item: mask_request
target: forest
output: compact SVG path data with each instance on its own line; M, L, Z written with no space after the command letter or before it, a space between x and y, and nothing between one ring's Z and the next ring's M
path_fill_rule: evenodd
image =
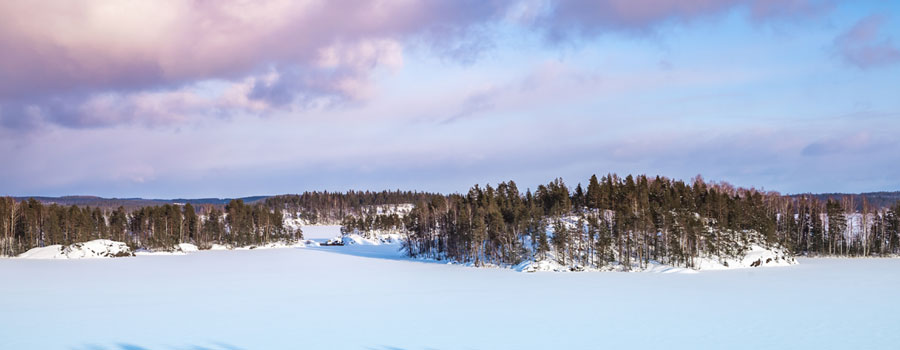
M900 201L889 207L871 206L864 197L858 204L857 197L845 196L823 200L816 196L784 196L777 193L738 188L726 183L707 183L699 176L690 183L665 178L629 175L623 178L610 174L601 178L591 176L586 189L579 184L571 191L561 178L522 194L513 181L499 183L496 187L475 185L465 194L454 194L417 202L411 213L403 218L401 228L406 234L405 248L409 256L483 264L512 265L528 259L539 260L550 257L565 265L601 268L614 263L623 265L625 269L644 267L651 261L677 266L694 267L696 257L737 257L753 245L782 248L796 255L813 256L886 256L900 254ZM398 225L393 217L346 218L345 225L364 234L381 230L396 231Z
M295 214L299 213L305 221L311 224L340 224L348 217L364 217L367 213L367 208L382 205L391 205L422 202L427 202L443 196L439 194L433 193L395 190L378 192L362 191L334 192L325 191L321 192L307 192L295 195L282 195L266 198L264 203L267 207L280 209L286 212Z
M45 205L34 199L19 201L7 197L0 200L0 255L9 256L17 255L31 248L57 244L64 245L98 239L108 239L127 243L132 249L171 250L177 243L195 243L201 248L208 248L213 244L240 246L257 245L275 241L294 241L302 238L302 232L289 230L283 226L283 215L281 210L268 208L262 205L247 205L241 200L233 200L222 210L210 205L195 208L190 203L182 205L169 204L144 207L128 211L123 206L113 210L107 210L96 207L62 206L55 204Z
M580 183L571 189L561 178L522 193L514 181L485 186L475 185L467 193L444 195L424 192L392 191L307 192L295 195L282 195L251 203L236 198L223 206L207 204L195 206L188 203L112 209L86 206L49 204L33 199L0 198L0 256L14 256L35 247L73 243L102 238L125 242L134 249L168 250L178 243L193 243L204 249L214 244L246 246L302 239L302 231L284 225L286 218L302 219L305 224L342 224L342 232L372 235L381 232L401 233L405 237L404 248L409 256L484 264L511 265L526 260L554 259L565 265L598 267L621 263L627 270L655 261L671 265L692 267L697 256L737 256L753 245L781 247L798 256L884 256L900 254L900 203L876 206L852 196L821 198L815 195L788 196L705 181L699 176L689 182L658 177L607 174L601 177L591 176L585 189ZM415 204L409 213L374 213L373 206Z
M440 195L415 192L395 191L370 192L350 191L345 193L315 192L269 197L262 201L246 203L241 199L233 199L223 206L215 204L203 204L195 207L190 203L156 205L133 208L124 205L113 209L97 206L46 204L34 198L18 200L11 197L0 197L0 256L14 256L33 248L56 244L65 245L97 239L109 239L127 243L132 249L171 250L177 243L193 243L203 250L214 244L233 246L249 246L266 244L272 242L289 242L302 239L302 231L284 226L284 220L289 217L301 219L310 224L325 223L340 223L344 215L363 215L365 206L410 203Z

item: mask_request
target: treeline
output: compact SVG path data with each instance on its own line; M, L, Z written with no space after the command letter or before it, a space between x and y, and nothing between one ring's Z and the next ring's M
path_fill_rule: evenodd
M424 192L404 191L397 190L376 192L364 191L332 192L306 192L302 194L280 195L267 198L264 202L269 208L278 208L293 215L299 213L302 219L311 224L341 224L347 216L360 217L369 214L368 209L373 206L394 205L429 201L444 195Z
M49 205L34 199L18 200L8 197L0 198L0 255L16 255L31 248L55 244L68 244L101 238L126 242L134 248L171 249L176 243L193 243L203 248L216 244L242 246L302 238L301 234L283 226L285 217L300 218L311 224L342 224L344 232L407 232L406 248L410 255L489 264L514 264L524 260L547 258L569 265L594 266L621 264L628 268L654 261L675 265L694 266L697 256L731 257L740 255L753 244L777 245L797 255L882 256L900 254L900 201L887 208L869 203L865 197L846 196L824 199L811 195L789 196L734 187L725 183L708 183L698 176L690 182L657 177L607 175L600 178L592 175L585 189L579 184L571 189L560 179L522 193L513 180L493 186L474 186L465 194L444 195L409 191L306 192L298 195L275 196L250 204L234 199L226 205L154 205L134 209ZM398 205L414 203L415 207L407 214L391 209Z
M863 213L852 213L854 203L803 197L796 198L718 183L708 183L698 176L692 183L658 177L632 176L621 177L611 174L599 179L592 175L585 190L579 183L572 191L561 179L522 194L513 181L483 188L476 185L465 195L457 194L417 202L416 207L403 221L407 236L405 248L410 255L483 264L515 264L527 259L552 258L565 265L599 267L619 263L626 269L656 261L672 265L694 267L698 257L739 257L753 244L765 246L777 245L795 254L864 256L899 254L900 203L888 209L874 209L865 204ZM847 222L851 219L858 219L853 228Z
M776 204L778 242L793 249L797 254L814 255L859 256L883 256L900 254L900 201L895 202L891 207L872 206L864 196L859 202L856 196L847 196L823 200L814 196L804 196L790 200L780 199Z
M196 207L200 206L211 205L220 209L224 208L226 204L235 199L240 199L249 204L264 200L268 196L255 196L239 198L231 198L227 199L213 198L175 199L154 199L132 198L105 198L93 196L71 196L53 197L36 196L32 197L11 197L18 201L34 199L45 205L56 204L62 206L66 206L75 205L81 207L96 207L101 209L114 210L120 207L130 211L144 207L159 206L167 204L179 205L190 204Z
M370 213L371 212L358 216L347 215L341 222L341 234L360 233L369 237L371 233L378 232L382 233L387 232L399 233L403 230L405 226L403 221L403 217L397 213L384 214Z
M96 239L108 239L125 242L134 249L171 250L177 243L192 243L207 249L213 244L238 246L259 245L277 241L291 241L301 239L303 233L283 227L283 211L260 204L247 205L241 200L231 200L223 210L209 204L196 209L192 204L151 206L129 211L122 207L112 210L90 207L47 205L33 199L17 201L9 197L0 198L0 255L13 256L33 248L56 244L68 244Z
M893 207L900 199L900 191L888 192L883 191L879 192L871 192L856 194L838 193L800 194L790 195L796 199L805 198L809 199L814 198L824 203L831 199L839 201L846 204L852 205L852 207L846 208L852 211L864 211L868 208L863 207L864 202L870 209L874 208L876 210Z

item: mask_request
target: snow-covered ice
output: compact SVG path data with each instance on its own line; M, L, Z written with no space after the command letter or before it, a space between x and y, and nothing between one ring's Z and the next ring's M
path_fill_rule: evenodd
M629 273L521 273L511 269L482 269L431 261L410 261L394 245L351 244L346 246L197 252L181 255L138 256L133 258L56 261L0 258L0 349L74 349L78 350L179 349L596 349L600 348L733 349L894 349L900 342L900 304L894 301L900 286L900 259L802 259L800 264L779 268L706 271L691 274Z

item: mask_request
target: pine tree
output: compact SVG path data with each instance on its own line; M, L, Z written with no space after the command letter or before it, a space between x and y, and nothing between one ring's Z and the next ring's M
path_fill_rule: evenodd
M598 180L596 174L593 174L590 179L587 190L586 197L586 206L591 209L597 209L601 207L602 197L602 190Z

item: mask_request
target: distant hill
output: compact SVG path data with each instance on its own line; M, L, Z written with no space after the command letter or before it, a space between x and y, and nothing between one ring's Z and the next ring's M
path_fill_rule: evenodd
M233 199L241 199L246 203L253 203L277 196L253 196L237 198L200 198L188 199L184 198L170 199L119 198L108 198L81 195L81 196L46 197L36 196L12 197L18 200L25 200L33 198L45 204L55 204L67 206L71 205L107 208L116 208L120 206L131 209L147 206L155 206L167 204L181 204L190 203L194 205L206 205L223 206ZM819 193L815 194L809 193L788 195L788 197L797 198L805 196L812 197L825 201L830 198L839 199L850 196L857 210L861 210L863 197L865 198L873 208L883 208L892 206L900 200L900 191L871 192L855 194L849 193Z
M92 196L73 196L51 197L34 196L34 197L25 196L21 197L12 197L18 200L25 200L32 198L46 204L56 204L66 206L70 205L109 208L116 208L120 206L130 209L138 208L146 206L155 206L169 204L184 204L189 203L193 205L208 205L223 206L233 199L231 198L208 198L186 199L182 198L174 199L155 199L133 198L107 198ZM236 199L241 199L246 203L251 203L263 200L271 196L249 196L251 197L233 198Z
M873 208L883 208L892 206L900 200L900 191L887 192L886 190L881 192L872 192L856 194L841 193L799 194L794 194L789 196L796 198L806 196L810 197L810 196L824 201L830 198L839 199L846 197L852 198L857 210L861 210L863 199L864 197Z

